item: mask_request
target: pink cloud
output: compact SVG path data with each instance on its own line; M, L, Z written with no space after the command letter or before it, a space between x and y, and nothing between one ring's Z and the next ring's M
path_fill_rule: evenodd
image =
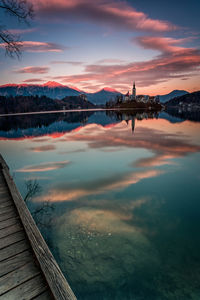
M31 79L27 79L22 82L28 83L37 82L44 82L44 80L40 78L29 78Z
M171 79L180 79L188 77L196 76L198 72L200 64L200 50L193 48L188 48L181 46L181 43L185 42L189 39L175 39L163 37L140 37L135 41L145 48L157 50L162 53L160 55L148 61L142 62L135 62L124 64L111 64L107 65L103 64L99 64L87 65L85 68L85 73L71 76L58 76L54 78L63 81L63 83L70 82L74 84L80 84L82 88L85 86L109 86L119 88L120 85L123 89L123 91L130 88L129 84L134 80L136 81L138 87L146 87L167 81Z
M36 28L30 28L26 29L9 29L9 32L14 35L18 35L25 34L29 33L34 32L38 29Z
M77 18L84 21L90 21L95 23L99 23L105 26L105 25L128 29L129 30L152 31L161 32L175 30L177 27L169 22L150 18L144 13L136 10L126 2L122 2L110 0L98 0L94 1L88 0L58 0L60 1L54 0L47 1L45 0L35 0L34 3L36 14L40 15L43 18L47 18L51 20L61 21L71 19Z
M97 64L120 64L125 63L125 61L120 59L103 59L98 61L97 60Z
M30 41L25 41L21 42L18 42L19 45L22 51L31 52L61 52L69 48L55 43L46 42ZM0 46L0 48L5 48L6 44L5 43L1 43Z
M41 67L27 66L29 67L25 67L15 71L17 73L26 73L41 74L48 73L49 69L50 68L45 66Z
M141 36L132 40L134 41L136 40L140 45L146 49L149 49L158 50L163 53L169 53L182 52L190 50L190 48L186 48L178 46L176 46L184 43L191 39L185 38L181 39L177 39L166 37L159 37L145 36ZM191 50L193 50L192 47Z
M69 48L55 43L46 42L30 41L22 41L24 42L19 42L20 47L22 47L22 51L31 52L61 52ZM6 44L5 43L1 43L0 46L0 48L5 48Z
M49 63L54 64L62 64L60 65L64 64L75 65L76 66L77 65L81 65L84 63L80 61L52 61Z

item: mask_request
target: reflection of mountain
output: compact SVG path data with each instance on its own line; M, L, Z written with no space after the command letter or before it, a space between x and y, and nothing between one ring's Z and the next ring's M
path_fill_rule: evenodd
M157 114L153 113L139 113L123 112L107 111L106 113L102 112L95 111L85 112L56 113L48 114L40 114L28 115L14 116L0 117L0 137L5 138L37 137L52 134L56 135L56 134L68 132L76 129L86 124L98 124L104 126L117 123L123 120L127 121L132 120L132 131L134 131L134 123L135 118L139 120L157 117Z
M68 132L76 129L86 124L90 124L95 123L104 126L106 126L110 124L120 122L114 117L111 118L105 114L101 114L100 112L71 112L69 113L60 113L29 115L1 117L0 120L0 137L5 138L37 137L51 134L55 134Z
M177 122L185 121L183 120L188 120L193 121L200 122L200 110L195 111L190 111L187 109L177 109L169 108L168 107L167 112L171 119L181 120Z
M130 120L132 123L132 130L134 133L135 127L135 120L151 119L156 118L160 118L165 119L171 122L171 123L182 122L182 120L180 117L172 116L164 112L159 115L154 112L139 112L141 113L130 111L123 112L115 111L108 111L104 112L94 111L58 113L14 116L0 117L0 138L11 139L34 137L49 135L59 136L67 132L69 132L85 125L86 124L97 124L102 126L107 127L112 124L116 124L124 120L128 124Z
M172 99L166 103L166 112L172 116L174 118L178 118L182 120L200 121L200 91L196 92L195 92L178 97Z

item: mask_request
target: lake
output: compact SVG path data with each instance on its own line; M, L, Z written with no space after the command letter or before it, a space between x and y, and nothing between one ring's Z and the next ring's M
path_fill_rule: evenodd
M110 111L108 112L80 112L0 117L0 151L10 167L10 171L23 197L27 194L27 186L35 183L37 187L36 192L27 202L39 228L78 299L95 299L176 300L200 299L200 171L200 122L181 119L176 116L171 116L164 112L157 114L139 113L135 114Z

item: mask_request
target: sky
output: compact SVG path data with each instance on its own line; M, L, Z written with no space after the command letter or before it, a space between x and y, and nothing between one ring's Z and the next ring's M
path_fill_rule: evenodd
M147 94L152 95L165 94L175 89L181 89L192 92L200 89L200 21L199 17L200 5L199 0L166 1L146 0L123 1L111 0L33 0L28 0L34 7L34 19L30 21L30 25L19 23L12 16L0 14L1 24L5 25L13 34L19 34L23 43L23 52L20 59L13 59L5 55L3 44L0 41L0 84L16 83L25 84L42 84L48 81L55 81L64 85L73 86L88 92L93 92L106 87L112 88L124 93L132 88L133 81L136 82L137 94Z

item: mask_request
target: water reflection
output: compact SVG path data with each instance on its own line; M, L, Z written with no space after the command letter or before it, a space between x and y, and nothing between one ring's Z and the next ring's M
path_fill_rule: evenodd
M199 136L200 124L182 120L176 116L170 116L162 112L159 116L154 114L109 111L102 113L54 114L46 116L13 117L13 127L4 119L0 119L1 146L9 164L15 172L18 186L23 194L22 184L26 178L35 177L39 182L43 189L41 194L34 198L30 205L32 211L44 203L52 204L54 208L47 216L43 215L42 223L49 223L47 228L40 227L65 275L79 299L122 299L151 300L198 299L200 294L200 240L199 236L200 218L200 204L199 200L200 190L199 180L200 142Z

